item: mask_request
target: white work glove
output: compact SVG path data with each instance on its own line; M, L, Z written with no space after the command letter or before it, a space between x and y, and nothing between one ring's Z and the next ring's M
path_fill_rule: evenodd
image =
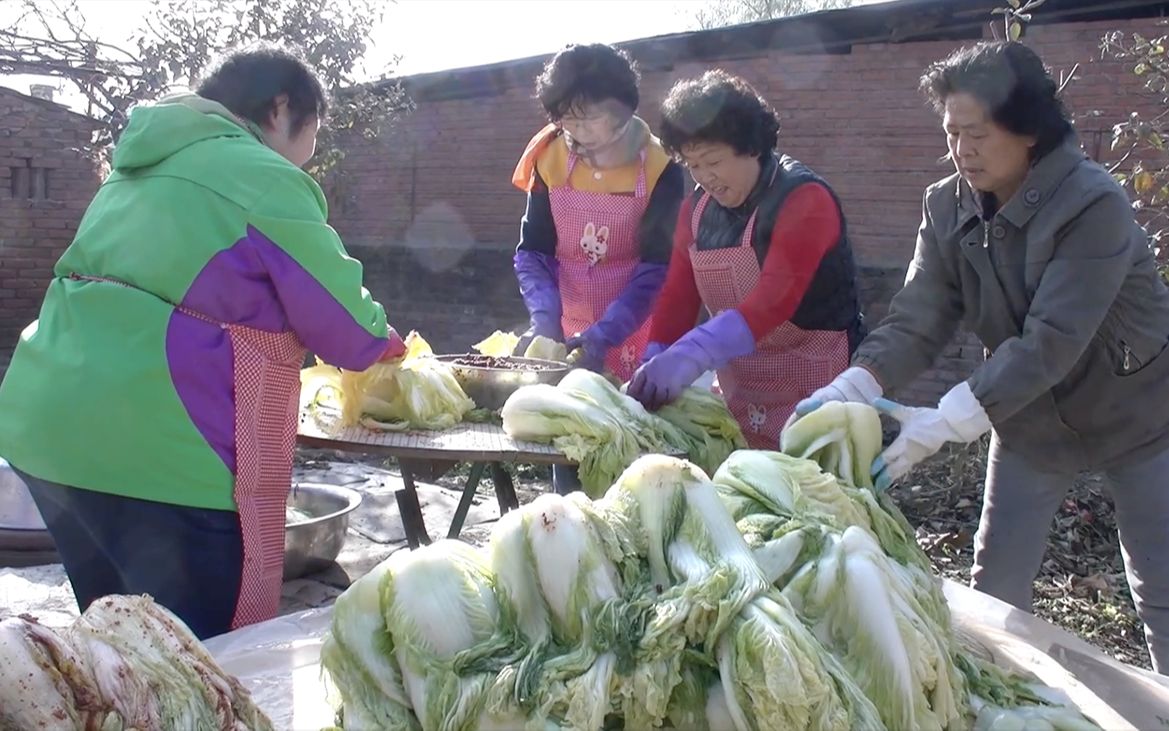
M985 411L966 382L962 382L944 395L936 408L907 407L879 397L873 404L875 408L897 420L901 426L899 435L887 449L873 462L872 471L877 491L884 490L907 473L918 463L934 454L947 442L968 443L977 439L990 430L992 425Z
M870 371L862 367L854 366L845 370L826 386L819 389L797 404L794 416L803 416L817 409L825 403L834 401L845 402L857 402L869 404L883 395L883 389Z

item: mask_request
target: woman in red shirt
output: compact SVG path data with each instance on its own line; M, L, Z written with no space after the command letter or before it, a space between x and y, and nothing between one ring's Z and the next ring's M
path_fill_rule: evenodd
M718 385L752 448L774 449L795 404L842 373L865 332L857 296L855 267L841 206L829 185L799 161L775 153L778 116L746 81L718 70L675 84L662 107L662 145L688 168L699 187L682 205L666 282L655 307L645 361L632 380L628 392L652 410L670 402L705 372L717 370ZM712 317L695 328L702 304Z

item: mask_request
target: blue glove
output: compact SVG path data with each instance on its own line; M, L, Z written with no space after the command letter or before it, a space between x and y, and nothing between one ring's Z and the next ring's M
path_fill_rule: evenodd
M742 315L735 308L723 312L697 327L638 369L630 383L627 394L640 401L647 409L656 410L674 400L707 371L720 368L734 358L752 354L755 349L755 338Z
M888 470L882 454L874 461L871 470L871 474L874 484L874 490L878 493L888 490L894 479Z
M536 252L520 250L516 252L513 263L522 298L530 316L530 328L527 334L534 336L543 336L558 342L563 342L564 336L561 324L562 307L558 283L558 263L555 257Z

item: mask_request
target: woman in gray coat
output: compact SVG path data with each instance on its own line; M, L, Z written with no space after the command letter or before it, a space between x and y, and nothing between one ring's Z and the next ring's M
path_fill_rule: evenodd
M900 434L873 466L881 489L950 442L968 443L992 431L982 514L975 545L972 586L1030 612L1033 582L1042 563L1050 523L1079 471L1102 471L1110 480L1128 580L1156 671L1169 672L1169 385L1169 291L1161 280L1144 230L1138 225L1124 190L1080 148L1054 82L1035 53L1019 43L986 43L960 51L927 69L921 86L940 114L956 173L928 187L924 196L923 217L904 288L893 298L889 315L860 346L849 369L797 407L804 414L828 400L871 402L900 422ZM961 322L983 342L988 357L968 379L948 392L934 408L910 408L880 398L888 391L907 385L938 356Z

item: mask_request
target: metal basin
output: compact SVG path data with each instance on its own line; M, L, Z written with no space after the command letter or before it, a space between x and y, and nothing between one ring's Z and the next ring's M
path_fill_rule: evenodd
M522 367L518 368L493 368L459 364L452 362L463 358L481 357L475 354L436 355L437 360L449 363L454 375L466 394L474 401L477 407L490 410L499 410L513 393L523 386L539 384L557 385L573 366L553 361L510 356L506 360Z
M46 531L46 526L32 497L25 483L14 471L6 460L0 458L0 530Z
M361 504L362 498L360 493L352 489L328 484L294 483L287 499L287 505L312 517L306 520L299 519L285 526L284 579L291 580L324 569L336 560L345 543L351 513Z

